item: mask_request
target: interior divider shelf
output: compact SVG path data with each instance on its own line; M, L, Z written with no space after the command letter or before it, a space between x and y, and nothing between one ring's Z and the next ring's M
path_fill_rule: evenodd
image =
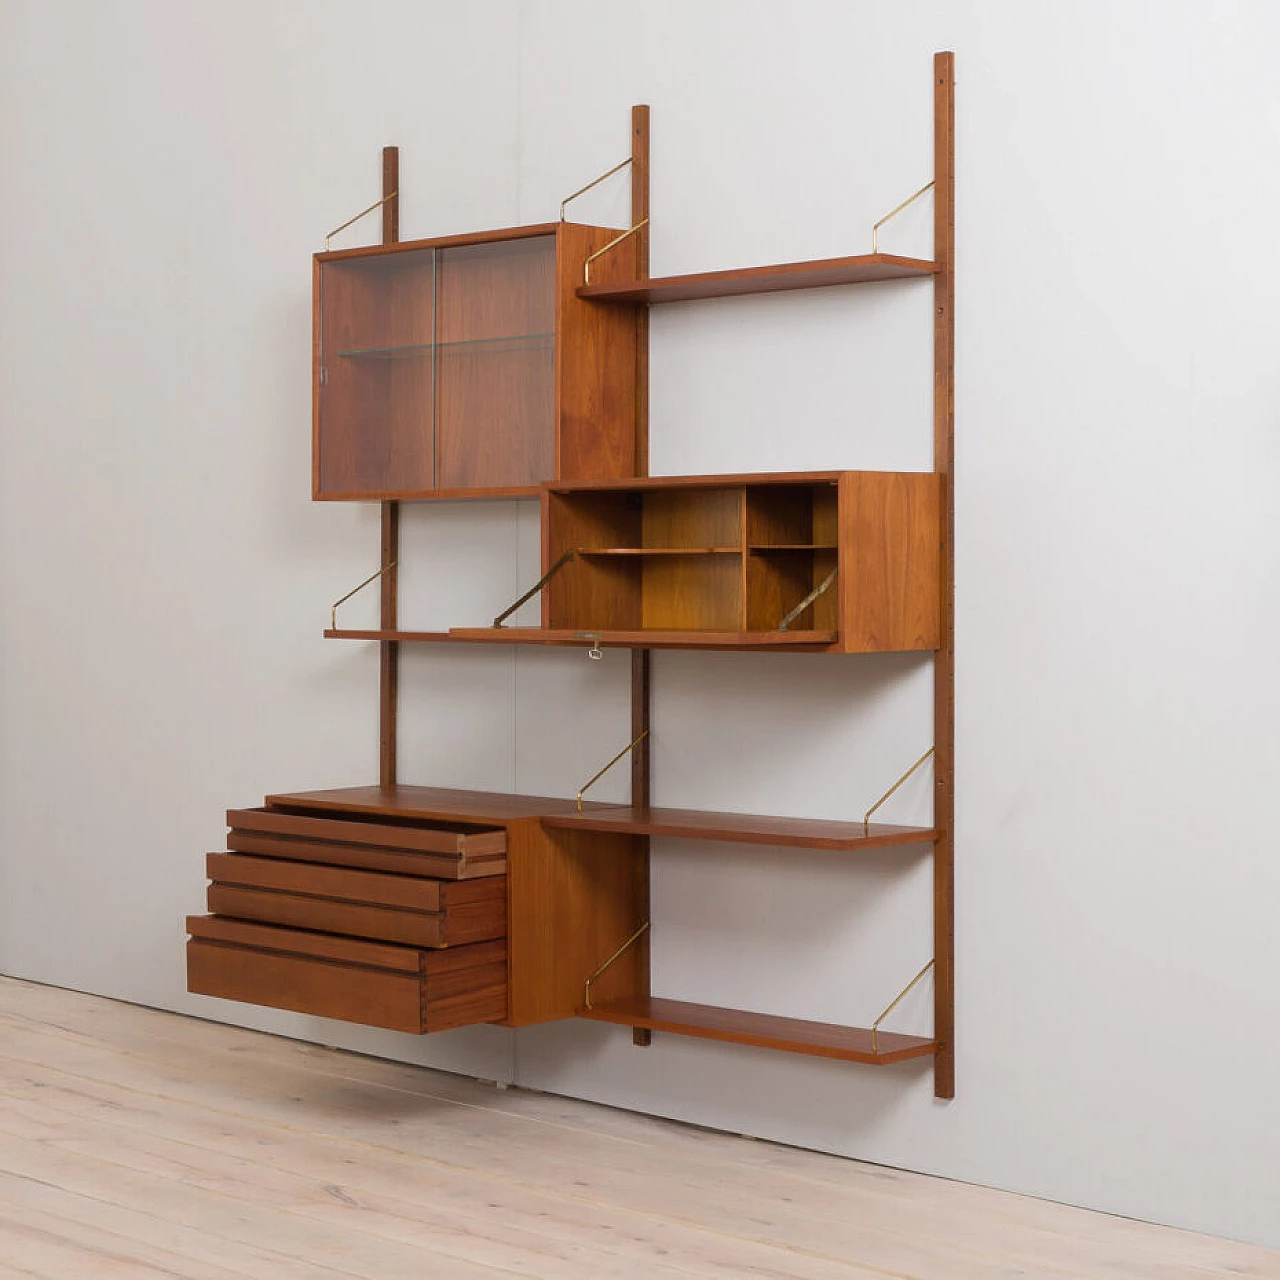
M938 833L932 828L876 823L849 822L696 810L618 805L593 808L581 814L571 812L545 817L542 825L553 828L744 843L838 851L854 851L872 847L931 844Z
M878 253L848 257L752 267L647 279L621 283L586 285L576 289L580 299L628 304L653 304L709 298L757 294L909 278L930 278L937 272L937 264L931 261Z
M429 358L435 353L462 347L493 349L517 349L527 346L539 345L551 349L554 344L555 332L514 334L436 342L419 342L404 344L355 348L338 350L335 355L345 358L400 359Z
M713 555L741 555L741 547L710 546L712 547L593 547L576 548L577 556L682 556Z
M934 1038L877 1031L873 1050L871 1030L812 1021L754 1013L675 1000L647 997L627 997L578 1009L578 1017L644 1029L874 1065L887 1065L919 1057L933 1057L939 1045Z

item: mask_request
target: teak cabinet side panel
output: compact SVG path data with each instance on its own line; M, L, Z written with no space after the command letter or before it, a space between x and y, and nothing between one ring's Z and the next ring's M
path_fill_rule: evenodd
M606 245L618 232L563 222L558 229L556 300L557 362L556 420L558 427L554 478L562 480L610 479L634 476L636 463L636 323L627 309L586 302L576 296L587 256ZM633 278L636 268L634 237L592 263L593 279Z
M939 585L940 559L940 480L935 473L848 472L840 477L839 531L840 649L845 652L936 650L940 641Z
M508 940L510 960L510 1025L519 1026L570 1017L582 1005L585 980L643 921L644 885L643 839L633 836L544 830L538 819L512 823L509 828L509 879ZM639 954L633 950L619 959L597 983L601 1000L640 993L642 977Z

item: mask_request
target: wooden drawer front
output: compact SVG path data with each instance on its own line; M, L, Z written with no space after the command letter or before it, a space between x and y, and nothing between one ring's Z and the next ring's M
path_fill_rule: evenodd
M188 990L196 993L418 1034L505 1019L507 1012L507 967L505 939L442 951L427 951L305 933L277 927L209 917L188 918Z
M270 858L245 857L233 854L209 854L207 860L210 911L220 915L432 948L462 945L506 936L506 876L493 876L462 883L366 872Z
M398 874L459 880L505 874L506 868L506 832L503 828L449 827L442 825L400 824L353 820L349 815L333 817L260 809L228 810L229 846L233 851Z

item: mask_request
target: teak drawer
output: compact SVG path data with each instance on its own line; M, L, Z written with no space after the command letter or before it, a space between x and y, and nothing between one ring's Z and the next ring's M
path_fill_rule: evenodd
M196 993L417 1034L503 1020L507 1013L507 946L502 939L439 951L423 950L211 917L189 917L187 957L188 990Z
M208 854L208 910L217 915L422 947L444 948L506 936L506 876L491 876L466 882L419 878L236 854Z
M503 828L438 823L361 820L349 814L330 816L260 808L227 811L228 848L237 852L400 874L459 880L498 875L506 872L506 833Z

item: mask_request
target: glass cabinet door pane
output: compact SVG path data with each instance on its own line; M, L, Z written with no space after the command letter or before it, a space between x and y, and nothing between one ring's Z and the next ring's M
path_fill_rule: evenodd
M322 495L425 491L436 487L434 415L435 395L435 301L436 251L429 249L367 258L321 262L319 280L318 488Z
M436 431L438 488L444 489L530 486L555 477L555 384L556 238L547 235L439 250L437 289Z

